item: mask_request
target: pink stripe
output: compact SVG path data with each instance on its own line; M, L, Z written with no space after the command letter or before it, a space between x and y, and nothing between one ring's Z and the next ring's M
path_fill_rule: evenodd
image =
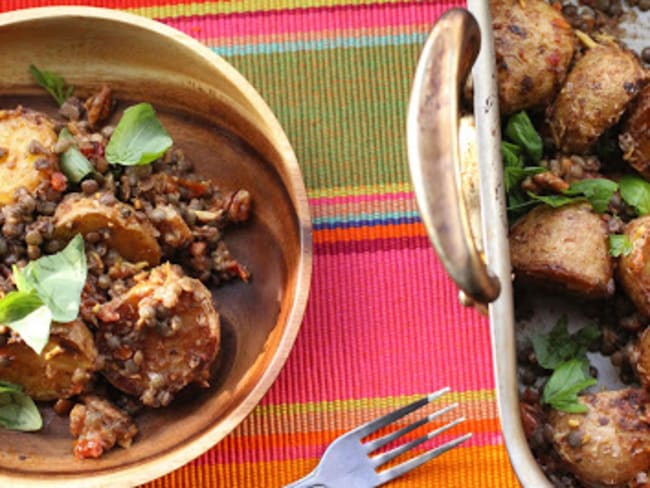
M456 287L449 281L431 247L344 254L315 256L311 297L303 325L293 350L278 380L262 401L267 404L276 404L356 398L368 398L429 392L446 385L458 391L492 389L493 383L488 321L477 313L458 304ZM300 388L293 388L291 379L301 378Z
M365 202L380 201L403 200L410 200L414 198L413 192L396 192L394 193L368 194L364 195L341 196L310 198L309 202L311 206L338 204L360 203Z
M399 26L432 22L444 11L457 2L422 1L413 3L386 4L362 6L347 6L244 13L171 18L161 19L165 23L195 37L206 39L238 36L263 35L300 32L316 32L324 30Z
M318 459L332 441L331 435L323 432L322 443L310 445L300 445L290 442L291 438L287 436L287 442L282 445L272 445L267 442L255 442L254 436L235 441L235 437L229 437L212 450L191 463L196 466L201 466L225 463L253 463L302 459ZM467 441L463 443L463 447L473 447L496 446L504 443L501 434L497 432L488 432L484 433L476 433ZM420 448L414 450L413 453L423 452L428 449L448 441L458 436L460 432L453 434L444 434Z

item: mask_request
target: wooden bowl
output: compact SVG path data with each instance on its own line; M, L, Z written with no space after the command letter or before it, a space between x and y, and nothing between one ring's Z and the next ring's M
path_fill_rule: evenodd
M105 9L69 7L53 7L10 12L0 16L0 109L19 103L54 110L53 103L45 102L28 71L29 63L60 74L83 95L105 83L111 86L119 100L152 102L175 141L194 162L198 172L211 177L224 189L248 188L254 199L254 216L248 223L229 229L226 239L235 257L253 271L250 283L230 282L214 290L215 301L222 320L222 350L213 386L206 390L193 390L180 395L168 408L146 410L135 418L141 431L130 449L115 448L97 460L76 460L72 453L72 439L68 431L68 419L56 416L49 407L42 408L45 426L39 433L21 433L0 429L0 486L122 486L142 483L174 470L212 447L232 430L249 414L276 378L289 353L300 326L309 291L311 272L311 227L305 188L294 153L281 127L264 101L236 70L204 46L180 32L145 18Z

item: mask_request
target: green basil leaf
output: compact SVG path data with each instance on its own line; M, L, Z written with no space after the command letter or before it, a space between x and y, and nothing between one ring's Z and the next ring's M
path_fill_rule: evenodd
M94 168L90 162L79 150L76 146L72 146L62 153L60 159L60 164L62 171L68 179L74 183L78 183L82 181L84 177L94 172Z
M71 86L67 86L64 79L60 76L45 70L39 70L35 65L30 65L29 70L35 81L49 93L59 105L62 105L69 96L74 92L74 88Z
M510 143L506 141L502 141L501 145L504 167L508 168L511 167L516 167L518 168L523 167L523 162L521 156L522 149L518 145Z
M541 137L534 127L530 119L525 111L522 111L509 118L504 132L506 137L511 141L520 146L534 163L539 163L542 157L543 151L543 143Z
M538 364L544 368L551 370L556 368L560 364L566 361L574 359L586 360L586 352L588 348L600 335L600 331L597 326L591 324L582 328L573 334L568 333L568 321L566 316L562 316L556 323L552 330L547 334L540 334L532 336L532 343Z
M50 328L52 320L52 314L49 308L45 304L41 306L24 317L7 323L5 325L18 333L23 341L38 354L40 355L43 349L48 342L50 333Z
M21 291L27 291L34 290L39 297L51 312L53 320L60 322L68 322L74 320L78 315L82 289L85 283L87 274L87 266L82 235L76 235L62 251L53 255L42 257L29 263L18 274L17 285Z
M618 184L611 180L603 178L594 178L579 181L572 183L569 188L564 194L573 196L584 195L597 213L604 213L608 207L612 197L618 188Z
M172 145L173 141L158 119L152 106L147 103L140 103L126 109L115 129L105 150L106 159L112 164L116 164L128 166L137 165L144 165L152 162L161 157Z
M597 383L595 379L588 376L586 372L588 369L588 361L577 359L573 359L559 365L552 374L545 386L542 398L543 402L551 406L557 410L573 413L582 413L588 410L586 406L578 401L577 395L583 390Z
M564 195L538 195L531 192L527 192L528 196L532 199L546 204L551 207L556 208L581 201L586 201L586 198L582 197L576 197Z
M633 245L631 241L627 235L623 234L610 234L609 237L609 251L611 256L615 257L626 256L630 254L633 249Z
M570 341L570 335L568 331L568 324L567 317L564 316L559 319L554 327L549 334L540 334L532 336L532 341L533 347L538 364L546 369L554 369L557 365L573 356L575 348Z
M16 291L12 291L3 297L0 301L0 324L6 324L21 319L25 317L43 305L42 301L34 292Z
M625 201L625 203L634 208L638 215L641 216L650 213L650 184L640 177L635 175L625 175L619 182L621 198Z
M23 431L36 431L42 429L42 418L38 409L33 400L22 391L22 388L11 383L2 381L0 384L0 426L9 429Z

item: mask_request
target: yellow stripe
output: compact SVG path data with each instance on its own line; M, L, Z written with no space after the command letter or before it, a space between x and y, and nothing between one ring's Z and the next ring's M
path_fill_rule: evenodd
M175 5L166 5L146 7L136 7L125 10L147 17L162 18L197 15L243 13L253 12L325 7L370 5L383 4L397 4L404 0L350 0L343 2L335 0L278 0L271 2L267 0L251 0L243 1L228 1L195 3L191 2Z
M286 414L276 414L271 417L255 411L230 434L234 437L249 436L293 434L302 433L306 434L320 432L324 429L328 432L344 432L356 427L372 419L377 418L394 410L403 404L396 404L389 407L381 408L369 407L345 411L327 411L312 413L305 412ZM479 400L459 403L454 415L466 417L469 424L478 425L482 432L493 432L496 428L498 416L496 401L492 400ZM425 407L419 413L420 417L440 409L448 404L438 404ZM412 421L407 418L397 423L404 426Z
M325 188L308 190L308 198L320 198L346 196L369 196L389 193L412 192L412 187L411 183L402 182L404 183L393 183L368 186L342 187Z
M255 415L264 416L269 416L290 414L347 411L358 409L373 408L392 408L412 402L422 397L422 395L407 395L403 396L361 399L349 399L317 402L293 403L274 405L260 405L255 410ZM443 396L445 403L456 402L462 403L467 402L487 400L495 400L495 394L494 390L476 390L472 391L458 392L451 391Z

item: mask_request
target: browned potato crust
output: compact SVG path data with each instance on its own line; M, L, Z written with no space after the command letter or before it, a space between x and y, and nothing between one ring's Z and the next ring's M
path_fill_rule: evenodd
M650 85L646 85L634 102L625 119L619 139L619 144L624 154L624 158L633 168L641 173L646 179L650 179Z
M650 328L646 328L635 345L632 354L632 363L637 373L639 380L644 387L650 388Z
M491 4L498 76L500 110L502 114L509 114L520 110L545 106L550 103L564 80L576 46L576 39L570 25L559 11L551 7L544 0L526 0L525 5L519 0L492 0Z
M190 383L208 386L209 370L217 355L220 341L219 317L213 306L211 293L200 281L184 275L180 267L166 263L154 269L127 292L102 306L98 314L99 328L96 334L97 347L105 359L105 365L102 372L115 387L129 394L139 397L143 404L154 407L165 406L172 400L174 394Z
M34 166L35 162L40 159L47 159L52 166L56 165L57 157L52 152L52 147L57 139L52 121L45 115L20 108L13 110L0 110L0 180L2 184L0 191L0 205L8 204L15 201L14 195L16 190L21 187L25 187L29 192L33 192L41 182L49 180L52 169L37 170Z
M588 298L598 298L611 296L614 292L613 265L609 252L608 237L606 225L600 217L592 211L588 204L574 204L558 208L553 208L543 205L538 206L515 223L510 232L511 259L516 278L528 279L544 284L559 285L565 289Z
M10 342L0 347L0 379L21 385L29 396L38 401L46 401L71 397L84 391L94 373L97 354L92 335L83 322L78 320L65 324L53 323L49 341L39 356L22 341Z
M650 215L634 219L627 224L624 232L630 240L633 247L630 253L620 257L617 271L619 280L627 295L636 306L641 313L650 318Z
M620 391L604 391L594 394L585 394L580 397L581 403L588 405L589 411L585 414L570 414L553 410L549 418L553 431L553 446L569 470L584 482L596 486L618 486L634 479L640 473L650 469L650 425L648 421L646 408L650 399L644 390L628 388Z
M128 261L139 262L145 261L152 265L156 265L160 262L161 250L156 239L157 231L146 218L141 220L132 206L118 201L111 195L106 199L102 193L89 197L78 193L73 193L66 196L62 202L57 206L54 218L55 236L68 239L79 233L85 236L89 233L106 229L110 231L109 245Z
M560 150L569 153L586 153L604 131L614 125L624 112L628 104L645 84L646 75L638 60L634 54L615 45L598 45L590 49L575 63L550 111L549 119L551 132L556 145Z

